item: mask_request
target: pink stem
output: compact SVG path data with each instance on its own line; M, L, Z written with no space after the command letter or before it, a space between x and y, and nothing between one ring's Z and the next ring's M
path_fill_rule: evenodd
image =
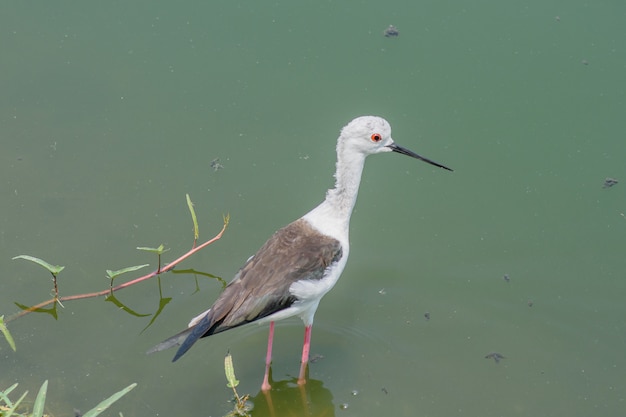
M226 222L221 231L213 238L199 246L195 247L166 266L155 271L146 275L108 289L96 292L58 297L58 291L54 299L45 301L13 315L4 321L9 322L58 301L67 301L105 296L113 292L123 289L161 274L173 269L176 265L202 249L220 239L225 231L227 224Z

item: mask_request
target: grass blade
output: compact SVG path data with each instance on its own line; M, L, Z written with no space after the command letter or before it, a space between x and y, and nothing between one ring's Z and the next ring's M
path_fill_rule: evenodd
M5 411L7 411L7 416L11 416L15 415L13 414L24 398L25 398L28 393L28 391L27 391L13 404L12 404L9 402L6 403L9 405L9 409Z
M42 417L44 410L44 406L46 399L47 388L48 384L48 379L42 385L39 391L34 403L32 417Z
M4 316L0 316L0 332L2 332L5 338L9 344L13 351L16 351L16 346L13 338L9 331L4 322Z
M110 407L114 403L138 385L134 383L104 400L95 407L84 414L83 413L83 417L96 417Z
M14 383L12 386L5 390L4 391L0 391L0 400L1 400L7 403L11 403L10 402L8 398L8 394L14 390L18 385L18 383Z
M199 229L196 214L191 200L189 194L186 194L186 196L187 204L191 213L193 223L194 227L194 241L196 241L199 237Z

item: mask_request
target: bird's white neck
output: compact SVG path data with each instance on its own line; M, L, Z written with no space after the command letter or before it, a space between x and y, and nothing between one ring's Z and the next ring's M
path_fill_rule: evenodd
M340 216L348 222L357 199L361 178L365 160L365 155L353 152L352 153L344 152L342 148L338 145L335 179L335 187L327 191L326 198L323 204L328 204Z
M337 160L335 178L335 187L327 191L325 200L304 217L323 233L336 237L347 244L350 219L357 197L366 155L359 152L346 152L341 140L337 147Z

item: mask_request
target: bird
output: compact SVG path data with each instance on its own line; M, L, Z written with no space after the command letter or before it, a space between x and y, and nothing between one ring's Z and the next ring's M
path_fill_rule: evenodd
M210 308L192 319L185 330L167 339L151 349L148 354L178 346L173 362L186 353L198 339L222 332L252 322L269 323L269 332L262 392L270 391L269 375L275 322L290 317L299 316L304 323L305 331L298 384L304 384L310 349L312 323L321 298L333 288L343 271L350 251L349 236L349 223L356 201L366 156L375 154L393 152L412 157L448 171L452 169L415 153L395 143L392 138L390 125L384 118L375 116L362 116L354 119L341 129L336 148L337 156L334 188L328 189L324 201L303 216L275 232L256 253L247 260Z

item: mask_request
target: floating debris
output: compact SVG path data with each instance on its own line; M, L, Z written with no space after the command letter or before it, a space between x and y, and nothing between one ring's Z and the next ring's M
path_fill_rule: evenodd
M381 390L384 394L388 394L388 390L384 387L382 387Z
M485 356L486 359L492 359L496 362L494 363L499 363L500 360L506 358L501 354L496 352L492 352Z
M385 37L395 37L399 36L399 32L395 26L391 25L389 25L389 27L385 29L383 33Z
M509 274L504 274L503 279L508 283L510 282L510 278Z
M215 158L210 162L210 166L215 172L219 170L219 169L223 169L224 167L220 162L220 158Z
M607 177L604 182L603 184L603 188L609 188L617 184L618 182L618 180L613 178Z
M315 363L322 359L324 359L324 356L320 354L314 354L309 360L310 363Z
M430 314L429 312L425 312L424 315L424 316L427 321L430 320Z

